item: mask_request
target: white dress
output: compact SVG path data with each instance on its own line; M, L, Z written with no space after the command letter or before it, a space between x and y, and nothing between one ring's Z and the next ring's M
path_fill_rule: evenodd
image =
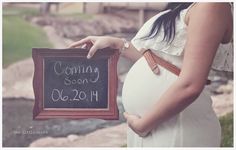
M127 132L127 146L130 147L216 147L220 146L221 136L221 128L217 117L212 107L212 101L205 87L204 89L198 98L190 105L180 113L168 120L162 123L146 137L143 138L139 136L129 128ZM122 100L125 110L129 113L141 116L153 106L160 97L171 85L178 77L160 66L161 75L155 75L149 67L144 57L141 57L132 67L128 73L124 83L122 94ZM169 10L161 12L147 21L132 40L132 44L139 50L143 48L151 49L156 54L168 61L181 68L183 57L183 50L186 39L186 26L184 22L184 18L186 13L190 7L181 11L179 20L176 21L176 30L177 32L174 41L169 45L162 41L163 37L163 29L154 39L146 40L140 40L139 38L144 36L149 32L154 21L161 15L169 11ZM221 44L217 52L212 68L224 70L228 71L232 71L233 66L232 61L233 54L221 56L223 50L224 53L231 53L232 44Z

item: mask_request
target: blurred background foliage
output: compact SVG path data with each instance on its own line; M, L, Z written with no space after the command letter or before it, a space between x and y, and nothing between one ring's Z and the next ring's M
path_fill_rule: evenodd
M52 47L51 43L49 43L46 35L40 27L34 26L25 20L24 17L26 15L37 15L38 11L30 8L28 9L18 7L14 7L12 8L3 8L3 14L2 18L3 28L3 66L4 68L11 64L15 62L26 58L31 57L31 51L32 47Z

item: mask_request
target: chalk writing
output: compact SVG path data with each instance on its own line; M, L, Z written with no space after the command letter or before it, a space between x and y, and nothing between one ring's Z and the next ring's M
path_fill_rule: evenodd
M75 65L62 65L64 64L60 61L56 61L53 68L54 69L54 73L59 76L63 75L67 77L64 78L64 85L80 84L96 83L99 79L99 74L100 76L99 70L97 67L93 67L90 65L87 66L78 64L74 66ZM73 79L69 79L69 76L76 76L79 78ZM85 73L87 76L84 77Z
M66 95L65 94L63 89L59 90L60 89L53 89L51 95L51 99L53 102L62 101L85 101L83 100L93 102L95 102L93 101L98 102L98 91L82 91L83 90L74 89L72 90L74 94L75 95L69 95L72 97L70 97Z
M106 59L93 59L89 60L86 58L80 58L72 57L68 58L64 57L46 57L44 64L45 69L44 76L44 97L45 99L44 104L45 108L107 108L108 104L108 63Z

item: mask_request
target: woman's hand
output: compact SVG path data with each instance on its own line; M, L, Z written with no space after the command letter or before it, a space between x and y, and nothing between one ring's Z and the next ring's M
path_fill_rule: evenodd
M147 136L150 131L149 129L145 127L145 124L142 118L136 115L132 115L127 113L128 112L124 112L124 116L127 121L129 127L137 134L141 137L143 137Z
M86 48L90 49L88 54L87 57L88 59L92 57L98 49L102 49L108 47L115 49L119 49L123 46L123 42L122 39L114 37L104 36L89 36L85 38L73 43L69 46L69 48L73 48L80 47L85 45L86 47Z

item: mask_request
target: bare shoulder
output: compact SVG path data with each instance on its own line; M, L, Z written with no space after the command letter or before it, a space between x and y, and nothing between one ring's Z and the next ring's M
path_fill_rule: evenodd
M226 13L231 13L231 7L229 3L225 3L221 2L222 3L215 3L212 2L208 3L197 3L195 9L195 11L199 11L197 12L202 11L207 13L208 11L209 13L212 12L219 14L225 13L228 14Z
M196 7L210 9L208 8L216 9L214 8L218 9L216 8L225 9L223 8L227 9L231 7L229 3L223 2L198 2L200 3L196 3L195 7L196 5Z
M219 3L215 3L211 2L207 3L199 2L200 3L195 3L190 9L187 13L186 16L185 20L187 25L189 21L194 16L198 15L197 16L216 17L218 17L218 19L225 19L232 20L232 18L231 7L229 3L222 3L224 2Z
M198 20L199 26L202 22L202 24L211 24L211 29L217 31L223 30L221 31L224 32L222 43L227 43L231 39L233 31L233 18L231 10L231 5L228 3L222 3L224 2L219 3L215 3L209 2L211 3L196 3L189 13L188 23L191 20Z
M203 16L203 15L207 17L217 17L219 19L231 19L232 15L231 11L231 7L229 3L222 3L224 2L216 3L210 2L206 3L200 2L201 3L196 3L192 9L191 9L189 14L189 18L190 20L192 16L198 15Z

